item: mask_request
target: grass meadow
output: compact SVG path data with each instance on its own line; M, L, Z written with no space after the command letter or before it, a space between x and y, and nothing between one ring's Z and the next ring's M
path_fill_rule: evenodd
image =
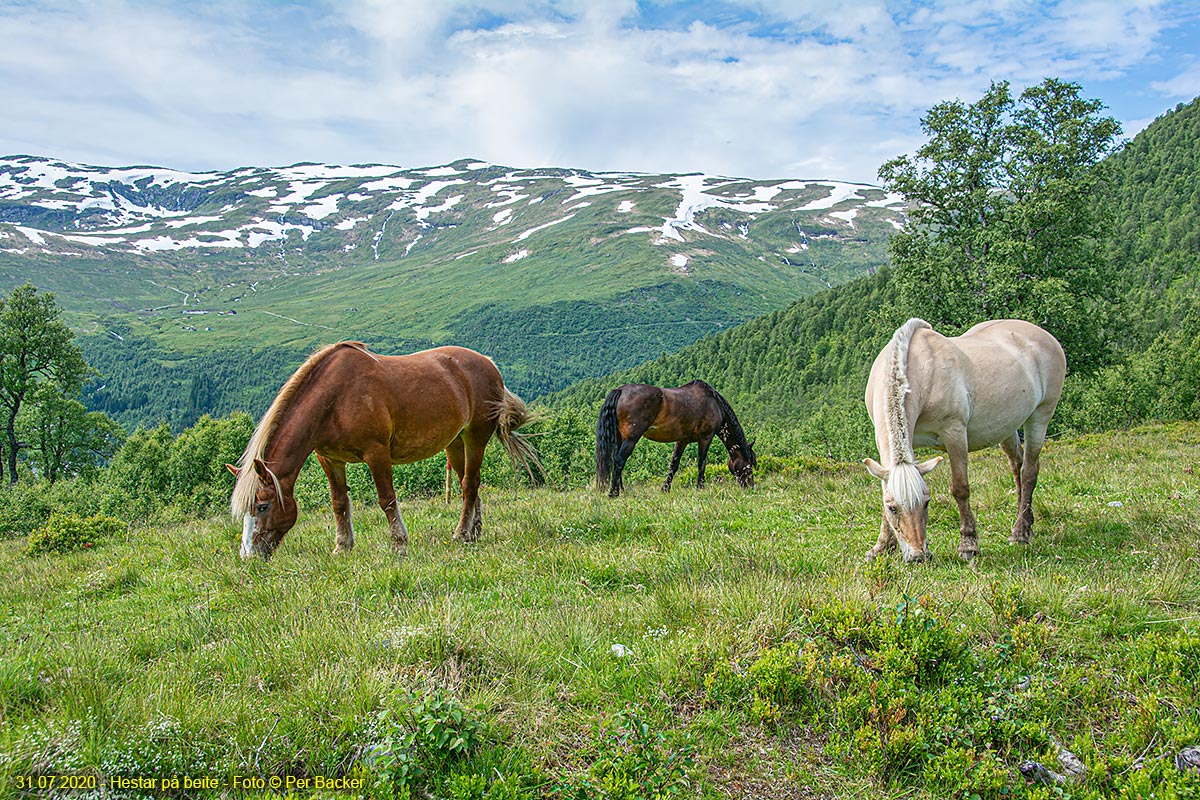
M329 512L306 512L269 563L238 558L239 529L229 519L142 525L73 554L28 556L22 540L0 542L0 797L55 794L38 776L95 776L68 796L214 796L265 793L254 777L301 798L345 793L314 786L314 778L359 780L349 794L394 798L668 798L1200 797L1200 775L1177 770L1174 755L1200 738L1200 425L1181 423L1051 442L1043 457L1033 544L1008 545L1016 497L999 449L972 456L972 503L978 514L982 555L970 565L957 559L957 516L944 466L931 475L930 564L906 566L896 557L862 561L879 528L878 486L858 464L782 461L749 492L739 491L719 460L702 491L684 471L669 496L644 481L615 501L595 491L484 487L484 536L470 546L449 539L459 511L439 497L403 501L412 545L404 561L389 552L384 515L374 506L355 506L356 549L335 558ZM1063 784L1027 784L1017 765L1033 759L1058 772L1062 747L1079 756L1086 773ZM215 778L221 788L177 789L118 787L112 776Z

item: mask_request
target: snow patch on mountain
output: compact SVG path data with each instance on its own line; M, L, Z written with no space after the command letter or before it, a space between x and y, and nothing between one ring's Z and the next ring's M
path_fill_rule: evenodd
M555 225L561 224L573 218L576 214L569 214L561 218L527 230L521 233L512 243L517 243L523 241L533 234L551 227Z
M656 184L656 188L678 188L681 192L681 200L673 218L664 218L664 224L661 229L662 240L672 239L680 242L685 241L680 231L689 230L708 235L714 235L695 221L696 215L711 208L726 208L750 214L757 214L774 210L775 206L762 202L738 202L705 192L711 181L716 181L712 188L728 184L730 180L704 175L688 175L676 177L666 183Z
M858 214L858 209L852 208L847 210L830 212L828 216L843 220L853 228L854 224L853 220Z
M339 200L344 196L340 194L333 194L318 198L313 204L301 209L301 213L315 220L323 219L337 212Z

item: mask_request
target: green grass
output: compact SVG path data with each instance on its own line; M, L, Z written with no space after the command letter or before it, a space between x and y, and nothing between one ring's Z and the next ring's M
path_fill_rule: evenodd
M944 468L932 474L931 565L905 566L895 558L861 562L879 529L878 488L856 464L766 474L752 493L739 491L719 464L704 491L680 480L668 497L646 482L615 502L595 492L485 488L484 534L475 546L450 541L458 509L439 498L406 500L401 507L411 535L410 556L400 562L389 552L384 516L374 507L356 508L357 548L336 558L328 513L305 513L269 564L237 557L238 530L227 519L138 529L79 552L30 558L22 540L0 542L0 795L17 796L22 775L360 776L371 786L383 770L372 746L443 729L458 707L472 726L458 751L425 739L414 745L422 775L409 786L437 797L635 797L646 784L706 797L1052 797L1052 788L1025 788L1016 763L1031 758L1053 767L1058 742L1082 757L1089 771L1069 797L1138 796L1147 785L1195 798L1200 777L1178 774L1170 760L1181 747L1200 744L1200 593L1195 546L1200 537L1199 426L1185 423L1051 443L1044 454L1033 545L1021 549L1006 544L1015 504L1005 459L998 450L975 455L971 465L983 555L969 565L956 559L957 519Z

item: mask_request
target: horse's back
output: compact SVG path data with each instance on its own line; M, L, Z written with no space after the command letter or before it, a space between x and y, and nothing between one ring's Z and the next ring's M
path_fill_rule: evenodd
M1064 351L1055 337L1037 325L1023 320L1005 319L987 321L974 326L954 340L959 347L969 354L983 378L1003 372L1007 365L1014 365L1022 371L1035 389L1039 404L1049 399L1055 402L1060 398L1066 371L1066 361Z
M909 353L909 378L913 385L913 404L918 406L915 428L918 433L940 429L959 420L965 424L970 450L993 445L1008 437L1036 413L1051 414L1061 396L1066 364L1062 349L1054 337L1036 325L1022 320L991 320L978 324L958 337L946 337L928 328L914 332Z
M489 425L494 414L495 405L504 398L504 385L498 369L489 358L464 347L445 346L406 355L386 356L348 349L338 352L338 363L332 364L328 376L333 415L338 424L332 426L326 450L344 455L355 451L343 443L357 438L387 441L398 464L434 455L471 424Z

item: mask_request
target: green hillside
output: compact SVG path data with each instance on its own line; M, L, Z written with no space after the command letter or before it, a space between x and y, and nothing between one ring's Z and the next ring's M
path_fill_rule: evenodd
M1113 207L1114 231L1108 243L1110 255L1118 266L1132 331L1138 335L1131 344L1136 348L1145 348L1160 334L1177 332L1186 316L1196 310L1200 279L1200 179L1200 102L1199 98L1186 105L1182 104L1150 125L1109 161L1113 178Z
M154 167L101 168L25 156L0 158L0 291L28 282L56 294L87 355L105 376L87 398L90 405L130 423L191 424L199 413L258 412L306 352L336 339L358 339L385 353L454 342L494 356L511 387L528 398L647 360L867 272L882 262L888 238L904 218L901 199L874 186L824 181L760 181L702 175L652 175L555 169L523 170L469 161L424 170L375 165L344 167L309 164L218 173L181 173Z
M1110 182L1101 201L1109 206L1115 225L1108 243L1108 254L1122 281L1113 291L1121 323L1110 332L1118 361L1094 375L1072 375L1056 423L1059 429L1093 430L1151 419L1194 418L1200 410L1196 393L1200 380L1200 160L1195 143L1200 140L1200 103L1200 99L1161 117L1110 158ZM749 425L777 437L785 432L801 447L836 457L869 455L873 443L862 396L871 362L903 318L887 268L874 275L860 278L647 363L579 384L546 399L554 407L596 406L610 387L630 381L674 386L699 377L719 388Z

